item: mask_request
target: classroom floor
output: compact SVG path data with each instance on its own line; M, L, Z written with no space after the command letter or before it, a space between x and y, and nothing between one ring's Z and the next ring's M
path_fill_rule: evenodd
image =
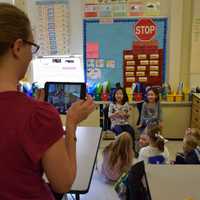
M83 195L80 196L80 199L83 200L94 200L92 199L99 200L119 200L119 199L116 192L114 190L113 185L107 184L102 178L97 169L95 169L93 175L92 180L89 191L87 194ZM176 152L178 152L182 151L182 142L180 141L168 141L167 146L168 150L169 148L170 156L170 160L174 160ZM98 169L100 169L101 164L102 160L102 151L107 144L111 142L111 140L102 140L100 144L100 148L98 153L97 164ZM73 200L76 198L72 198L71 195L68 195L68 200Z

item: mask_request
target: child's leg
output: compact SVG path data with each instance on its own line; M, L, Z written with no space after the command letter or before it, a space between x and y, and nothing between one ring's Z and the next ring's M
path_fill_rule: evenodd
M121 126L119 125L115 125L112 129L112 130L116 135L116 136L123 132L123 130Z
M123 131L125 131L131 134L131 135L134 141L135 139L135 132L133 128L133 127L128 124L127 125L123 125L122 127Z

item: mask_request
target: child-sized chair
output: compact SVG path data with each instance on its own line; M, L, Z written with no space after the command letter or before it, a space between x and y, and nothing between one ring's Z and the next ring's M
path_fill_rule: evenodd
M108 118L109 105L110 104L106 105L103 109L103 120L104 118L103 123L103 130L105 134L103 135L103 139L106 140L114 140L115 138L115 134L112 130L111 132L111 121L109 117Z

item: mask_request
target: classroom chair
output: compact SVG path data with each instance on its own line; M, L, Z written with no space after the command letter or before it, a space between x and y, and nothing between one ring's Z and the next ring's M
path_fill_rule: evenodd
M128 174L128 183L126 200L152 200L146 175L144 162L142 161L139 162L132 166Z

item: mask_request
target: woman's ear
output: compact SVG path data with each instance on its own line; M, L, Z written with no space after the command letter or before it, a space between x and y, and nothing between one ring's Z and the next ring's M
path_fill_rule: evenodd
M17 39L13 44L11 50L12 54L15 58L19 58L23 44L23 40L21 39Z

